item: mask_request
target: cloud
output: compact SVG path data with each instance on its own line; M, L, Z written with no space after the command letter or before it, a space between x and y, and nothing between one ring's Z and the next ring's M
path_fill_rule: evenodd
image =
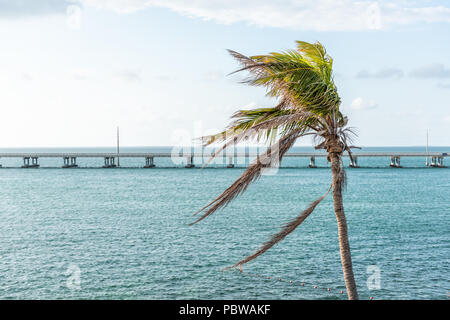
M28 72L24 72L23 74L22 72L22 78L25 80L31 81L35 79L35 76L32 74Z
M13 18L30 16L37 15L62 14L65 14L68 6L79 3L78 1L68 0L0 0L0 18Z
M450 89L450 83L439 83L437 86L440 88L445 89Z
M203 78L205 81L212 82L216 81L222 78L223 78L223 73L219 71L210 71L203 74Z
M443 120L443 122L450 124L450 115L445 116L442 120Z
M168 81L176 79L172 77L167 75L159 75L154 78L160 81Z
M141 79L140 72L131 70L121 70L123 71L119 71L114 74L114 78L124 81L133 83L140 82L141 82Z
M450 77L450 69L444 68L446 67L442 64L434 63L436 64L431 64L420 67L413 70L410 74L412 77L423 78L446 78Z
M145 8L152 5L152 1L144 0L79 0L83 5L97 8L98 9L103 9L113 11L119 13L132 13Z
M358 78L366 79L371 78L377 78L381 79L390 78L399 78L403 77L404 73L401 69L395 68L384 68L386 69L381 69L373 73L369 72L366 70L362 70L355 76Z
M74 5L90 7L128 14L150 7L166 8L187 17L213 21L223 24L242 23L259 26L286 28L297 30L336 31L353 31L386 29L402 25L439 22L444 23L450 23L450 7L445 5L432 5L426 0L417 0L412 3L407 1L367 0L262 0L199 0L193 1L179 0L36 0L0 0L0 18L50 14L66 14L67 6Z
M85 80L89 78L89 76L90 72L86 69L74 69L69 72L70 77L76 80Z
M354 110L365 110L374 109L378 107L378 104L373 100L366 101L362 98L360 97L358 97L354 99L350 105L350 108Z
M129 107L127 107L122 110L123 114L130 117L134 121L138 123L146 123L144 124L153 123L163 123L166 121L172 121L182 119L182 115L176 110L171 108L162 110L161 109L147 106L141 106L133 108L131 113Z
M404 1L350 0L250 0L198 0L194 1L172 0L79 0L85 5L114 11L120 13L129 13L149 7L157 7L166 8L185 16L207 20L211 20L223 24L229 24L243 22L251 25L286 28L299 30L334 31L352 31L385 29L401 25L438 22L450 23L450 7L442 5L431 6L427 0L415 1L416 5Z

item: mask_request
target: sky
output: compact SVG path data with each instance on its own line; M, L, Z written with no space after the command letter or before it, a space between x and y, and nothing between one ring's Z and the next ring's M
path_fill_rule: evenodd
M425 146L427 129L430 136L430 146L450 146L450 1L278 0L195 0L190 1L174 0L0 0L0 147L54 147L111 146L115 144L116 127L120 126L120 139L123 146L154 146L189 144L193 138L219 131L227 125L233 112L240 109L275 106L276 101L266 97L263 88L250 87L240 83L246 74L228 75L239 67L225 49L231 49L249 56L295 48L295 40L320 41L334 60L335 79L342 102L341 108L358 134L357 146ZM295 145L311 146L312 141L306 137Z

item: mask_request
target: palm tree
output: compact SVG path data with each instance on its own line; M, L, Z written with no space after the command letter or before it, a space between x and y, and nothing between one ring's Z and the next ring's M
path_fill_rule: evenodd
M202 215L190 225L202 220L227 204L246 190L250 183L258 179L267 168L279 163L285 154L293 145L298 138L312 134L316 143L315 148L327 150L327 160L331 163L332 181L330 187L326 193L310 204L308 208L287 224L258 250L253 254L241 260L231 267L239 267L261 255L296 229L313 211L332 189L334 207L338 228L341 260L348 299L358 299L357 289L353 273L346 219L343 205L342 190L345 184L345 173L342 160L342 154L347 151L350 157L353 146L349 145L354 134L347 125L348 119L340 111L341 100L333 79L332 68L333 60L326 52L324 47L318 42L313 44L297 40L297 50L289 50L284 52L248 57L229 49L230 54L243 66L235 72L248 71L251 76L242 82L250 85L266 87L268 96L278 99L276 107L237 111L232 117L232 121L225 131L201 138L205 146L215 143L223 143L222 147L211 157L210 161L228 147L244 140L251 139L268 143L267 150L255 160L239 178L219 196L196 213Z

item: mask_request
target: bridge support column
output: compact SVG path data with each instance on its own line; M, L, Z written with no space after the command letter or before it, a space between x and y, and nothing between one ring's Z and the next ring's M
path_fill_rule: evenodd
M246 145L244 151L244 164L245 166L249 166L250 164L250 159L249 154L250 152L249 147L250 146Z
M234 168L234 165L233 158L234 157L230 156L229 155L228 160L227 168Z
M78 166L76 163L76 157L65 157L63 158L64 162L64 166L63 164L62 168L74 168Z
M398 156L391 156L390 161L390 167L392 167L401 168L400 161L400 157Z
M431 161L430 166L433 167L444 167L443 161L444 157L442 156L433 156L432 158L431 156Z
M233 153L234 161L234 165L237 165L238 164L237 153L236 146L237 142L237 138L235 137L233 141Z
M187 163L185 167L186 168L192 168L196 166L193 163L193 156L191 155L186 157Z
M22 167L23 168L35 168L39 167L38 161L38 157L24 157L23 159L24 163ZM31 158L31 162L30 164L30 160Z
M436 157L432 156L430 161L429 166L434 167L435 165L435 161Z
M145 164L144 168L151 168L155 167L154 162L154 157L146 157L145 160L146 164Z
M350 162L350 165L348 165L352 168L359 168L358 162L358 158L355 156L353 156Z
M114 168L116 167L115 162L115 158L113 157L105 157L104 159L104 163L105 163L103 167L104 168Z
M309 167L312 168L317 168L317 167L315 163L315 157L313 156L311 156L310 159Z

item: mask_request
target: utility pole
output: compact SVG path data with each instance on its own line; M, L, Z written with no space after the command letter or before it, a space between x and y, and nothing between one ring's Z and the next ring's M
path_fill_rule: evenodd
M119 127L117 127L117 166L120 166L120 160L119 153L120 155L119 139Z
M429 136L428 129L427 130L427 134L426 149L426 155L427 153L426 160L426 166L429 166L430 165L429 160L428 144L429 140Z

